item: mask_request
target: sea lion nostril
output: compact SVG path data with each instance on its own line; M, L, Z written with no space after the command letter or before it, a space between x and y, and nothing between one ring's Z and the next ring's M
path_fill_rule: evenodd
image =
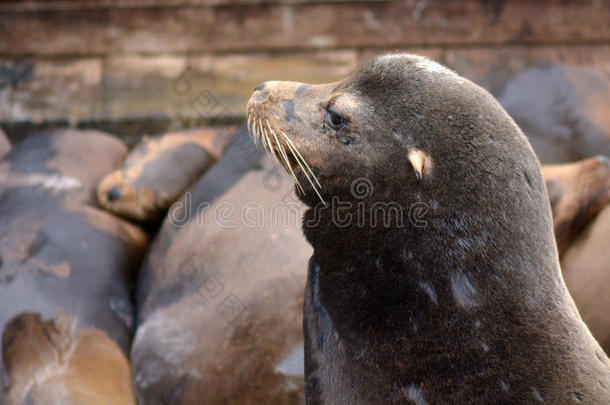
M254 91L256 91L263 90L266 84L266 82L262 82L258 84L254 89Z
M116 186L114 186L108 191L107 196L107 198L109 202L111 202L119 199L122 197L122 193L120 189Z

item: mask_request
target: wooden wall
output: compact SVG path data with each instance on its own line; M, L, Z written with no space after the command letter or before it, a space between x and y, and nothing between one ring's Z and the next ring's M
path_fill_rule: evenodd
M528 66L559 62L593 66L610 75L610 0L410 0L406 1L252 0L76 0L0 1L0 87L0 124L10 132L48 124L66 123L79 126L98 126L125 133L152 131L210 120L242 120L246 102L254 86L262 80L275 79L324 82L345 76L363 60L382 52L402 50L423 54L443 63L497 93L511 76Z

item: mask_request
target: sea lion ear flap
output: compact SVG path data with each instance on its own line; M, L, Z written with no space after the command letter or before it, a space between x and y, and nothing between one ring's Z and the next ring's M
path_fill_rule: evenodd
M431 173L432 165L432 161L431 157L424 152L417 148L413 148L408 154L408 159L413 167L415 175L418 180L422 180L423 176L427 176Z

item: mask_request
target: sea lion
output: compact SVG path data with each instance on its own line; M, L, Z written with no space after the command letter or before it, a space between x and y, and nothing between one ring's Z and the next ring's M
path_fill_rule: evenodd
M55 317L61 309L76 319L79 328L96 328L103 332L127 354L131 343L134 313L133 292L135 273L148 245L148 236L142 229L96 207L95 189L101 178L118 167L127 154L127 148L119 139L103 132L90 130L57 129L32 135L16 144L0 164L0 331L10 319L23 312L36 312L46 319ZM28 385L31 381L11 381L14 386ZM16 378L26 377L26 374L16 374Z
M577 305L583 319L606 353L610 353L610 314L608 310L610 306L610 295L608 291L610 284L610 204L605 207L597 216L568 247L562 256L561 262L562 270L567 286Z
M595 157L572 163L559 165L542 165L542 171L547 188L552 208L555 234L561 259L562 272L568 288L583 319L606 353L610 352L610 319L607 309L610 305L608 290L610 286L610 256L607 249L610 244L610 217L607 213L610 201L610 161L604 157Z
M527 69L510 80L498 96L498 100L528 137L542 163L565 163L601 154L610 157L610 82L608 78L591 68L558 64Z
M6 135L0 127L0 159L10 151L11 145Z
M53 405L57 404L68 405L135 405L135 397L131 379L131 371L128 361L118 345L103 332L94 328L84 328L77 332L75 322L67 313L61 311L55 319L44 321L39 314L29 313L20 314L8 322L2 336L2 351L8 382L6 405Z
M309 265L304 301L305 373L307 403L414 403L419 405L437 403L607 403L610 398L610 362L583 322L562 280L553 232L551 212L538 160L523 133L489 93L440 65L422 57L398 54L375 58L342 82L318 85L289 82L266 82L259 85L248 103L249 126L255 140L264 143L295 178L299 197L310 207L303 217L303 232L315 251Z
M270 159L264 159L251 142L244 128L225 154L180 201L173 205L141 268L137 291L138 324L131 355L138 400L145 404L167 403L184 405L219 404L300 404L304 401L303 363L302 302L306 275L304 267L312 251L299 229L301 203L294 196L292 181Z
M607 157L599 156L567 164L551 165L542 165L542 173L547 189L552 209L555 235L560 256L567 249L570 244L580 233L610 201L610 162Z
M178 199L222 154L235 133L235 127L197 128L144 138L129 154L121 168L107 175L99 184L97 194L100 205L115 214L134 221L147 222L160 221L170 205Z

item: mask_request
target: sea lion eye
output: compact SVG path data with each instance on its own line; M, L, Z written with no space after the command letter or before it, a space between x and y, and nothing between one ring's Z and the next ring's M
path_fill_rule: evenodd
M326 120L329 126L334 129L337 130L344 126L346 122L345 118L344 118L332 109L328 109L330 110L327 110Z

